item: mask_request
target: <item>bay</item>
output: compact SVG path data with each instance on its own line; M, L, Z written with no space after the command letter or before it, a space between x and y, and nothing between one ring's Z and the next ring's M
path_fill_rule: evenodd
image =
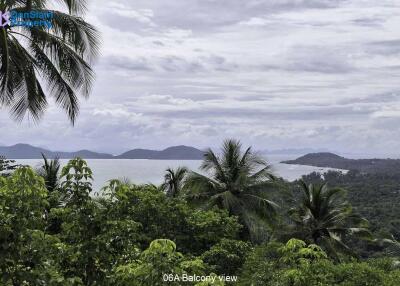
M94 176L93 188L97 191L106 185L109 180L114 179L127 179L133 183L142 184L148 183L159 184L162 182L165 171L168 167L175 168L181 166L185 166L191 170L198 171L201 164L200 160L141 160L119 159L87 159L88 165L92 169ZM296 180L302 176L316 171L322 173L333 169L299 165L291 165L279 163L282 161L294 159L298 156L288 155L271 155L267 157L268 161L272 166L272 170L275 175L290 181ZM15 160L19 164L31 166L35 168L39 167L42 162L40 159L27 159L23 160ZM66 165L69 160L61 160L62 166Z

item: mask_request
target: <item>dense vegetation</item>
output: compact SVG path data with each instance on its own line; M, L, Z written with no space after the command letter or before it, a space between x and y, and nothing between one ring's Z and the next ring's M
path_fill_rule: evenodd
M357 171L351 171L346 174L339 172L331 171L326 173L322 176L319 174L315 173L302 177L306 182L319 184L325 181L329 185L343 188L347 190L347 196L349 201L352 205L354 210L368 220L370 225L370 229L377 237L389 237L393 236L396 240L400 240L400 169L397 174L364 174ZM382 246L367 244L364 248L362 255L365 256L378 255L382 254Z
M266 163L249 149L242 150L239 142L231 140L226 142L220 155L209 150L205 156L202 175L183 169L168 169L163 186L139 185L112 179L103 189L101 196L94 196L91 183L93 174L84 160L77 158L61 169L57 160L44 159L44 165L36 171L28 167L18 167L9 175L0 177L0 285L215 285L399 285L400 271L395 250L391 255L385 251L396 248L396 242L378 238L375 234L380 225L374 223L371 234L365 220L354 212L341 189L328 187L334 181L329 178L329 185L319 185L316 173L303 179L317 183L312 185L301 182L290 184L272 176ZM347 251L361 241L382 247L374 251L384 253L384 258L363 258L358 251ZM356 211L368 213L360 208L362 196ZM10 162L3 161L2 167L6 169Z
M400 173L400 159L350 159L339 156L335 154L329 153L312 153L303 156L294 160L285 161L284 163L290 164L294 164L307 165L319 167L327 167L346 170L351 170L358 171L362 173L374 174L397 175Z
M18 166L17 163L16 165L14 160L11 160L4 158L6 157L0 156L0 157L0 175L5 176L9 174L11 172L15 170Z

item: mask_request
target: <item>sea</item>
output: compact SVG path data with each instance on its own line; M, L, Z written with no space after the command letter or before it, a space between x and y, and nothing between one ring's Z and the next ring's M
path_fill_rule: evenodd
M87 159L88 166L92 169L94 178L93 185L93 189L97 192L106 185L109 180L114 179L126 179L133 183L140 184L152 183L156 185L162 183L165 171L169 167L174 168L182 166L186 167L194 171L198 171L201 164L201 160L147 160L125 159ZM308 166L283 164L282 161L295 159L299 156L293 155L271 155L266 158L272 166L272 171L274 175L278 176L290 181L298 179L302 176L316 171L322 173L335 169ZM39 167L42 162L40 159L15 160L19 164L31 166L35 168ZM69 160L61 160L62 166L66 165Z

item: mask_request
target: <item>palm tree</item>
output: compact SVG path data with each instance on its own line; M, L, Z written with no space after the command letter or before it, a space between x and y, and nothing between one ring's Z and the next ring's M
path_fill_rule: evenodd
M0 155L0 176L9 176L10 174L11 173L19 167L19 165L16 165L14 160L10 160L5 158L5 157Z
M177 197L181 192L185 178L188 172L188 169L184 167L180 167L175 170L171 168L168 168L164 177L164 182L162 185L162 189L165 190L167 195L171 197Z
M188 191L187 197L191 200L199 202L207 208L216 207L227 210L230 215L238 216L240 221L245 227L243 235L248 236L254 241L266 238L266 218L271 218L275 213L277 206L273 201L267 199L268 190L270 190L276 186L270 171L270 167L264 159L252 152L250 146L242 153L242 147L240 142L235 140L226 140L223 144L222 152L220 156L216 154L210 149L205 153L203 162L200 168L206 175L193 172L189 174L185 187Z
M95 28L82 19L86 5L86 0L59 0L70 12L53 11L52 28L40 27L12 26L8 25L0 28L0 106L10 106L12 116L21 121L27 112L35 120L40 119L46 109L48 96L53 97L58 105L67 112L73 125L79 110L78 94L82 94L85 98L89 95L94 75L89 63L97 56L99 47L98 34ZM2 0L0 4L0 11L10 11L25 12L29 11L48 12L49 3L54 1L38 0Z
M294 224L292 235L308 242L319 245L326 249L331 255L336 256L337 251L343 251L347 253L352 253L349 248L342 239L354 236L361 236L368 237L370 234L367 228L369 222L352 212L351 205L346 201L345 196L346 192L342 189L338 188L329 189L326 184L319 185L307 184L301 180L302 194L301 201L297 207L289 210L289 214Z
M59 186L59 175L61 166L60 165L60 161L58 157L57 157L52 160L49 160L42 152L42 156L44 161L42 165L37 171L37 172L40 176L44 178L46 187L49 192L51 193L55 191Z
M396 257L400 257L400 241L396 240L396 238L391 234L385 234L384 237L378 238L374 240L377 244L377 245L383 249L385 249L385 253L388 255Z

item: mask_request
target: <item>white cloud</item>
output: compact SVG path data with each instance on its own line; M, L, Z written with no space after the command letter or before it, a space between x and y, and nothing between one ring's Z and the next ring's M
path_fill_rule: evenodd
M376 111L371 114L371 118L378 119L384 118L382 119L393 118L400 119L400 107L399 105L397 106L386 106L384 107L380 110Z
M150 9L142 9L136 10L131 8L127 5L123 4L119 2L109 2L105 5L100 5L101 9L105 12L108 17L112 17L119 16L129 18L137 21L144 24L147 24L154 27L155 23L153 22L154 12ZM118 18L116 18L118 19L114 19L117 23L119 19Z
M239 25L250 26L265 26L270 23L272 22L265 18L256 17L252 17L251 19L244 21L239 22Z
M91 98L82 102L82 110L76 126L72 128L59 110L52 108L40 125L25 123L21 125L11 121L5 111L0 117L2 132L10 135L0 141L6 144L22 142L49 146L56 149L79 149L84 148L115 152L134 147L163 147L174 144L187 144L201 146L217 146L224 137L237 137L262 149L304 147L326 148L340 151L381 153L392 151L400 139L400 134L394 133L392 127L399 123L400 105L399 88L400 54L399 46L400 6L389 0L342 1L320 0L250 1L234 0L213 1L181 0L172 1L156 0L110 0L91 1L88 18L102 33L102 56L96 67L97 78Z

